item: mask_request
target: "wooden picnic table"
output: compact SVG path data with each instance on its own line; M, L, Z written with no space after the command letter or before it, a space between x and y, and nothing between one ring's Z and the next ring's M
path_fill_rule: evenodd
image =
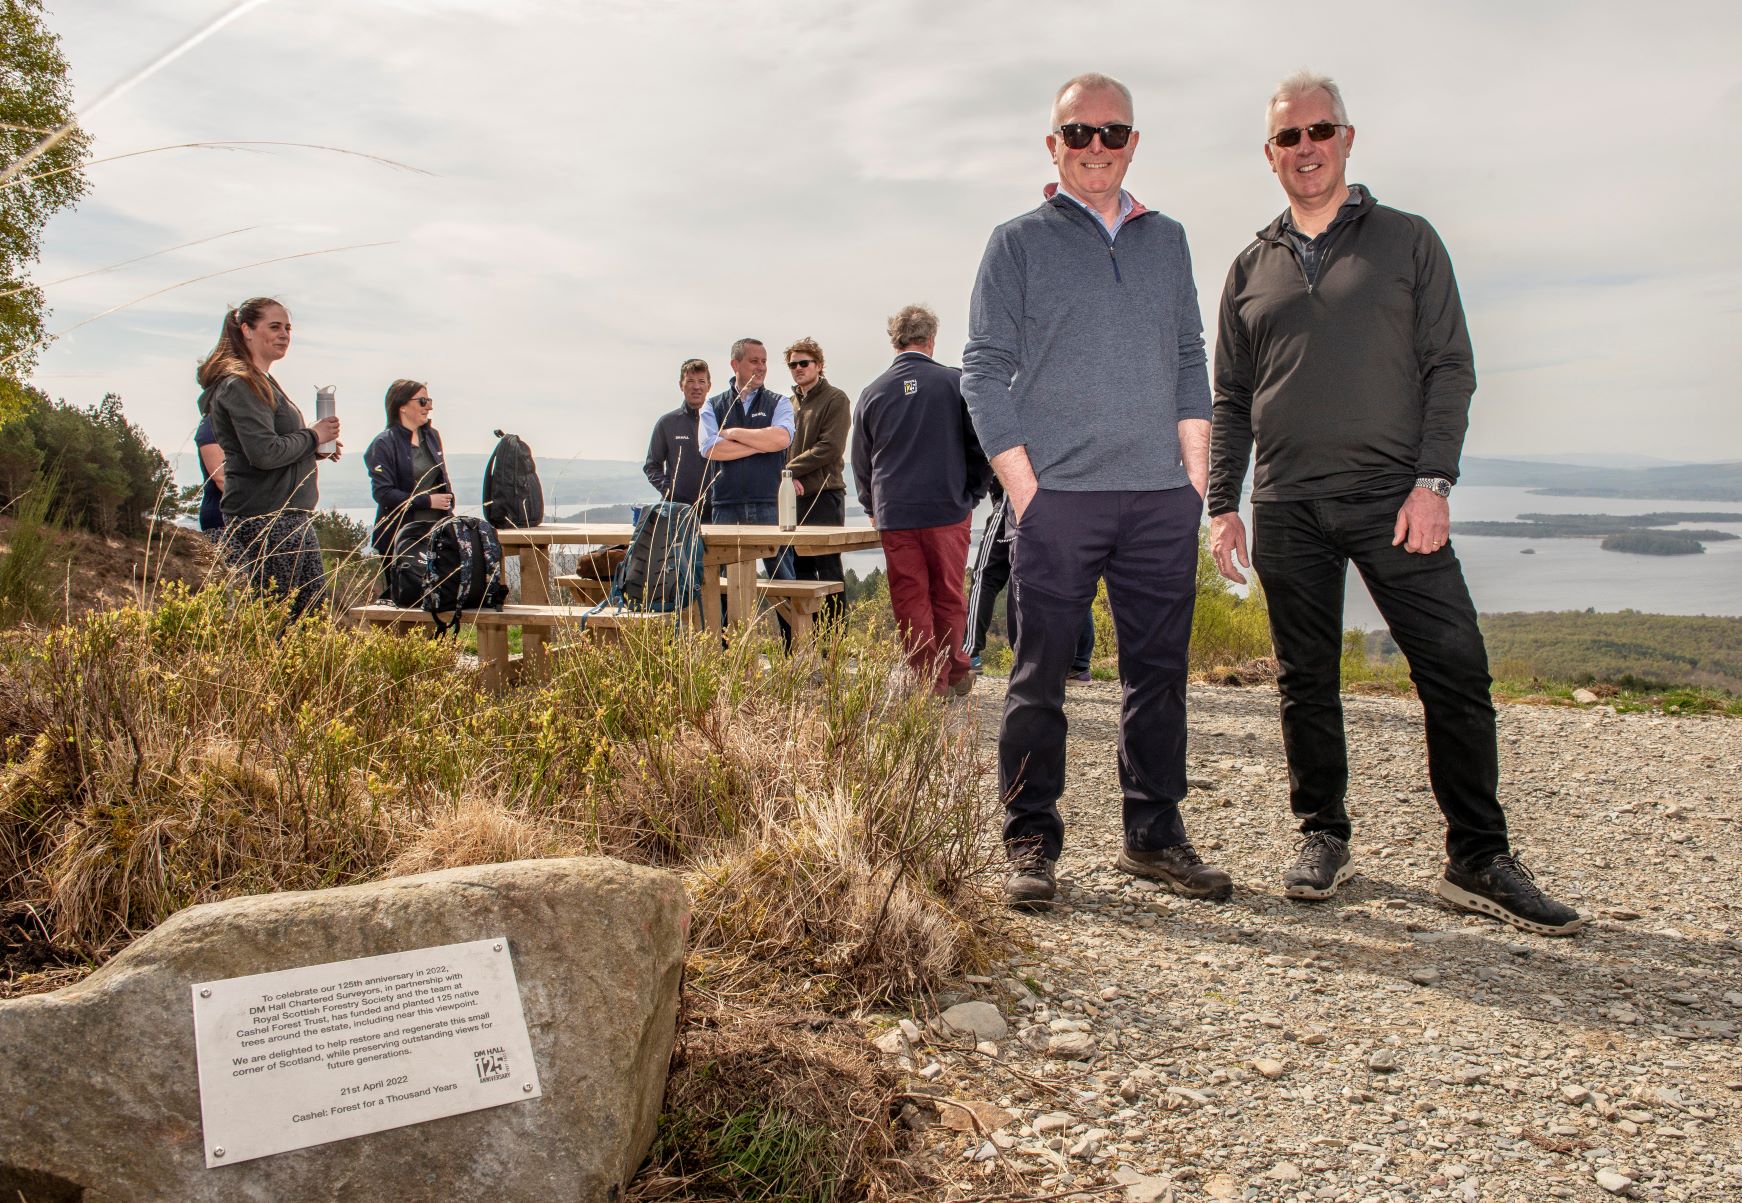
M720 632L723 595L726 624L736 625L753 619L757 612L757 562L789 547L800 556L826 555L879 548L878 530L869 526L838 527L804 526L784 532L771 525L704 525L699 529L704 544L702 614L709 631ZM553 546L598 547L629 544L634 530L629 523L549 523L533 528L499 529L497 533L503 547L519 552L521 603L542 605L551 603L552 573L550 550ZM540 655L543 632L523 627L523 647L528 654Z

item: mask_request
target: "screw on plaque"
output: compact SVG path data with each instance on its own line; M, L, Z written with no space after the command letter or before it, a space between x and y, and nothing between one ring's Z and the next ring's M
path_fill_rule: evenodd
M222 1147L217 1147L213 1149L213 1156L217 1158L221 1158L225 1156L226 1150Z
M493 950L498 951L502 951L503 947L502 943L498 942L493 945Z
M531 1083L523 1084L523 1093L531 1093L533 1090L533 1086Z
M211 995L211 991L208 987L200 991L200 997L205 998L209 998Z

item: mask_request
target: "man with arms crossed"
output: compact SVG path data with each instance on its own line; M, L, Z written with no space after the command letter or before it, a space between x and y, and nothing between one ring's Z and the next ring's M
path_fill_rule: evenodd
M1012 864L1004 896L1015 907L1050 905L1065 827L1056 806L1064 787L1066 674L1098 578L1105 577L1115 623L1123 694L1118 762L1123 801L1124 846L1116 864L1187 896L1224 899L1232 892L1229 874L1204 864L1187 837L1178 806L1186 793L1185 679L1194 594L1197 539L1207 472L1210 405L1200 320L1185 236L1178 223L1137 203L1121 186L1138 141L1129 89L1103 74L1070 79L1054 96L1047 146L1059 175L1040 206L993 231L974 286L962 385L981 443L1006 491L1015 525L1009 605L1017 636L999 744L1000 787L1008 803L1003 835Z
M790 400L764 387L768 356L762 341L742 337L732 345L730 361L733 372L726 389L705 402L700 419L702 455L714 462L717 473L713 483L712 522L722 525L777 525L777 503L780 477L796 425ZM790 553L767 558L764 563L770 579L791 579Z
M701 453L699 434L700 414L712 381L708 366L702 359L688 359L680 366L680 389L683 400L677 409L665 414L655 424L644 466L644 475L663 499L686 505L701 503L701 520L708 520L708 485L711 481L710 466Z
M1425 712L1430 781L1448 824L1448 863L1438 891L1452 903L1545 935L1569 935L1584 923L1576 911L1545 896L1510 851L1498 790L1497 741L1485 648L1459 563L1448 543L1449 507L1475 382L1472 352L1449 256L1427 221L1382 205L1344 175L1355 132L1332 80L1303 71L1283 81L1269 103L1265 154L1290 204L1233 263L1222 298L1215 372L1215 418L1209 507L1213 550L1220 572L1239 584L1248 561L1245 529L1237 510L1249 455L1256 443L1252 561L1265 589L1276 653L1291 804L1303 834L1296 861L1283 878L1288 897L1327 899L1350 874L1347 760L1339 675L1345 568L1353 560L1409 664Z

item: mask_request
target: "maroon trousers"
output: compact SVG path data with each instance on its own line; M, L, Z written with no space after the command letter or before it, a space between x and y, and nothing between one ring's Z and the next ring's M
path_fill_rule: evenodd
M971 518L949 525L906 530L889 530L880 532L893 611L906 646L909 662L920 681L931 680L935 692L943 692L971 673L969 658L962 648L967 619L965 580Z

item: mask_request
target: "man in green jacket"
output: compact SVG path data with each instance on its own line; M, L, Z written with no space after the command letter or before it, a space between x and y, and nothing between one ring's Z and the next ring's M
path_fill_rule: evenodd
M1425 219L1378 204L1366 189L1345 180L1355 133L1335 82L1304 71L1284 80L1270 101L1265 154L1289 205L1234 261L1222 296L1215 367L1210 482L1211 549L1222 575L1244 584L1240 567L1255 566L1264 588L1277 660L1291 805L1303 833L1295 862L1282 879L1289 898L1327 899L1350 874L1347 758L1339 693L1344 582L1353 561L1407 660L1425 712L1430 782L1447 823L1447 865L1437 891L1451 903L1544 935L1569 935L1585 922L1577 911L1545 895L1510 849L1498 788L1496 726L1485 647L1459 563L1449 543L1449 496L1455 483L1475 380L1472 351L1449 255ZM1239 504L1248 458L1255 448L1251 561Z
M786 348L785 358L794 383L793 398L796 429L787 464L798 496L799 525L844 526L844 482L842 468L848 442L851 411L848 396L825 379L823 350L814 339L805 336ZM817 556L793 556L794 574L798 580L845 581L840 554ZM839 593L829 596L819 617L826 620L836 618L844 611L844 596Z

